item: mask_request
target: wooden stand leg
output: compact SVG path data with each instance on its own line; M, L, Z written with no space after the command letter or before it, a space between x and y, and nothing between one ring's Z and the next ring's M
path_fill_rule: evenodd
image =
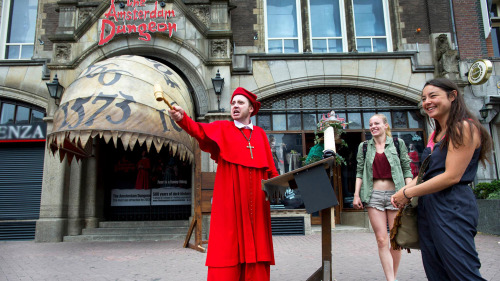
M331 208L321 210L322 224L322 255L323 281L332 281L332 245L331 222Z
M183 247L186 248L190 248L201 252L203 253L207 252L205 248L200 245L202 245L201 236L199 240L198 238L198 232L200 232L201 231L196 231L195 238L195 244L189 243L190 240L193 232L193 230L195 230L195 226L197 226L197 220L198 219L194 218L193 219L188 230L188 231ZM197 229L201 227L197 227L196 230L199 230Z
M332 245L331 222L331 208L321 210L322 230L322 263L320 268L307 279L307 281L332 281Z
M201 199L201 165L195 165L195 177L198 179L195 181L194 192L194 216L191 223L186 236L183 247L186 248L188 247L201 252L205 253L206 249L202 245L204 241L202 241L202 222ZM194 146L195 158L199 163L201 160L201 151L196 143ZM193 231L195 231L195 243L194 245L189 242L191 238Z

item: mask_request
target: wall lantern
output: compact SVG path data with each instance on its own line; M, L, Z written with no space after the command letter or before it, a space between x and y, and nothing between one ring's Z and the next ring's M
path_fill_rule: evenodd
M218 69L215 78L212 78L212 82L214 89L216 96L217 94L218 104L218 109L219 113L221 111L220 106L220 98L224 85L224 78L221 78L219 71Z
M56 74L52 82L48 82L46 83L50 96L57 101L58 100L62 97L62 93L63 93L65 89L59 82Z
M482 118L484 122L488 116L489 113L489 109L487 108L485 104L484 104L482 108L479 110L481 118Z

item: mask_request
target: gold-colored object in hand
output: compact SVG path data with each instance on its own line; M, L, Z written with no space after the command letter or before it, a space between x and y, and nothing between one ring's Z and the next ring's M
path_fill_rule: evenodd
M171 110L173 110L173 108L171 104L169 102L165 97L163 93L163 91L160 84L155 84L154 87L154 94L157 101L164 101Z

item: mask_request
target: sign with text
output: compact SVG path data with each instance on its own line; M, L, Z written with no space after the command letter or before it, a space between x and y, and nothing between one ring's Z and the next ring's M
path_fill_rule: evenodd
M40 124L13 125L0 125L0 142L12 142L35 141L45 141L46 137L46 126L45 122Z
M167 188L156 188L149 190L125 189L113 189L111 196L111 206L138 206L161 205L191 205L191 189L187 189L175 187L169 187Z
M139 40L150 41L151 37L150 33L161 32L167 32L171 38L174 31L178 31L176 23L169 22L168 19L175 17L175 11L166 9L163 7L158 7L158 1L154 2L154 8L153 5L146 6L145 0L127 0L126 5L122 6L124 3L119 3L119 11L116 10L115 1L111 0L111 4L109 9L104 15L105 18L100 20L99 40L98 45L103 45L109 42L116 34L125 34L138 33Z
M152 190L153 197L152 198L152 205L191 205L191 189L188 189L171 187L169 188L158 188Z

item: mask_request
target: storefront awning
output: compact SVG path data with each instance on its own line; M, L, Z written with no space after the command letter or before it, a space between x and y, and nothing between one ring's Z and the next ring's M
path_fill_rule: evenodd
M156 61L138 56L127 56L112 57L88 67L65 91L58 109L54 115L53 130L48 136L48 143L53 153L59 151L61 162L67 155L69 163L74 158L79 159L90 156L92 139L96 137L104 138L107 144L111 139L117 148L119 138L125 150L132 150L137 142L141 147L144 143L149 151L153 145L158 152L164 147L168 147L172 152L183 160L193 161L192 138L175 123L167 114L168 107L163 101L159 102L155 98L154 91L160 87L164 91L164 96L170 103L180 105L192 117L194 112L187 87L179 75L170 68Z

